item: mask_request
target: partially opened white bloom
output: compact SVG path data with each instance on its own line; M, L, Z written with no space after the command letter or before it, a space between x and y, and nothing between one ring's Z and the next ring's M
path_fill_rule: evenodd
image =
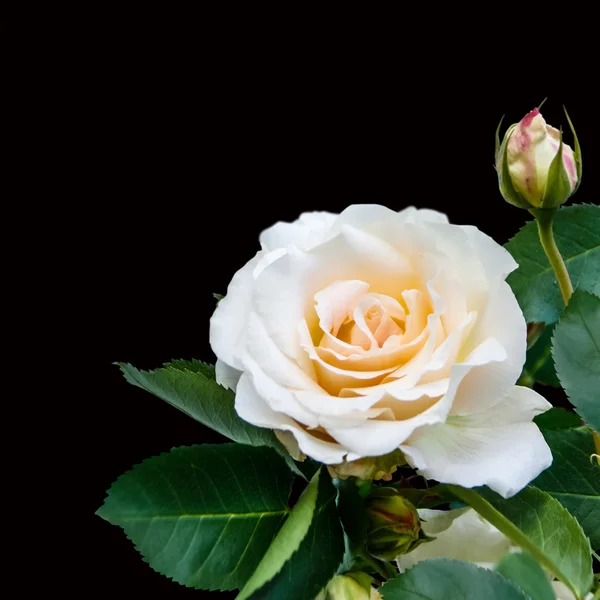
M517 266L508 252L475 227L450 225L445 215L433 211L410 208L397 213L379 205L354 205L338 216L327 213L304 214L294 223L278 223L260 235L262 250L235 275L211 320L210 342L217 357L217 381L236 390L236 410L241 417L254 425L275 429L294 457L304 454L329 465L385 454L400 448L409 462L426 477L469 487L486 484L507 498L517 492L552 463L551 453L532 418L550 407L534 390L514 386L526 357L526 329L523 315L505 278Z
M556 600L577 600L575 595L564 583L557 581L553 581L552 586L556 595ZM585 596L584 600L593 600L593 593L589 593Z
M422 509L418 510L423 530L428 536L436 538L419 546L409 553L398 558L397 563L401 572L412 567L419 562L426 559L443 558L468 561L492 570L507 552L520 551L508 538L471 508L463 508L447 511ZM558 600L577 600L573 593L561 581L551 581ZM591 600L592 593L585 597Z
M508 538L471 508L464 508L447 511L420 509L418 511L423 531L434 540L422 544L409 553L400 557L397 562L401 572L426 559L443 558L462 560L475 563L482 567L491 568L513 547L511 542Z

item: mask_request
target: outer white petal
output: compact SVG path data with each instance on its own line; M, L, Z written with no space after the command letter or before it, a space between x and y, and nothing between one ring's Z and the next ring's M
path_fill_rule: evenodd
M294 392L271 377L261 368L259 364L247 354L244 359L245 372L251 376L253 385L259 395L270 408L276 411L289 416L293 418L297 421L309 427L317 427L319 423L316 415L299 403Z
M303 461L306 457L300 449L297 441L293 434L289 431L279 430L274 430L274 432L279 441L281 442L288 452L295 460L299 461Z
M525 360L526 346L526 324L522 312L512 291L506 282L502 281L493 294L489 296L484 312L478 318L475 326L463 348L463 352L469 352L489 338L493 338L505 349L505 360L489 362L474 369L465 377L454 404L452 414L465 415L494 405L509 393L520 375Z
M429 542L423 543L410 553L399 558L397 563L402 572L425 559L444 558L462 560L477 563L483 566L491 566L501 559L504 554L511 549L511 541L492 525L481 517L471 508L447 511L427 510L418 510L421 519L424 532L435 539Z
M260 252L243 267L235 273L228 287L226 296L220 300L210 320L210 329L209 334L210 344L217 357L235 369L242 370L240 351L243 347L247 320L250 309L254 282L253 271L267 253Z
M482 264L488 276L489 280L500 278L504 280L508 274L518 268L518 265L510 253L492 238L474 226L460 226L461 229L466 232L469 237L473 250Z
M563 583L558 581L553 581L551 584L556 595L556 600L577 600L575 596L571 590ZM591 592L585 596L584 600L594 600L594 596Z
M497 404L490 408L484 408L478 412L467 416L451 417L452 422L460 422L461 426L482 427L491 427L509 425L517 423L530 422L538 415L544 413L553 406L535 390L522 386L514 386L507 397Z
M373 264L379 275L388 275L396 277L402 274L407 276L412 273L412 266L409 260L401 254L390 244L384 240L361 229L347 224L341 226L340 231L348 246L358 254L363 261L367 261Z
M326 212L312 212L302 214L297 220L291 223L279 222L270 227L262 232L259 239L263 249L271 251L281 248L285 248L289 245L294 245L302 249L308 249L322 242L333 234L329 232L338 215Z
M293 389L302 390L306 389L321 392L321 387L315 382L312 367L305 353L302 353L301 358L306 358L307 364L300 363L282 352L275 342L262 319L253 312L250 312L247 323L246 344L242 362L245 370L249 370L248 362L256 363L266 375L282 386Z
M319 266L311 256L291 245L287 254L265 268L260 274L256 282L251 302L251 308L262 321L266 334L279 349L291 359L297 359L306 353L300 348L297 326L304 318L305 313L316 290L311 289L312 274Z
M245 372L239 381L235 400L235 407L238 414L244 420L257 426L291 432L298 442L299 447L302 452L320 462L327 464L335 464L342 462L348 451L338 444L320 439L301 428L295 421L285 414L272 410L257 392L249 375Z
M563 583L555 580L552 584L553 589L556 595L556 600L576 600L576 598L572 591Z
M244 420L259 427L275 429L284 429L284 426L292 427L297 425L290 417L283 413L273 410L257 392L248 373L244 373L239 380L236 392L235 401L235 409L239 416Z
M356 411L367 411L383 397L384 393L383 389L379 390L375 389L373 394L348 398L349 397L335 397L330 395L325 392L317 393L305 391L296 391L295 395L304 406L319 416L338 417L342 417Z
M547 410L550 406L541 396L529 388L515 387L509 396L501 403L486 411L467 417L450 417L446 423L419 430L401 447L410 465L416 467L424 477L446 483L453 483L469 488L486 484L505 498L512 497L552 463L552 454L537 426L531 421L535 415Z
M217 383L228 389L235 391L239 380L242 374L242 372L230 366L220 359L217 359L215 367L215 374Z
M412 223L421 222L448 223L448 216L442 213L431 209L417 209L414 207L410 206L398 212L398 217L404 221Z
M422 413L412 418L402 421L367 420L362 424L355 427L328 427L327 430L338 442L351 451L359 458L370 456L379 456L395 451L417 428L444 422L443 405L439 402Z
M356 204L348 207L338 217L332 228L334 231L339 232L344 225L349 225L364 230L368 230L374 224L380 223L395 217L397 213L384 206L375 204Z

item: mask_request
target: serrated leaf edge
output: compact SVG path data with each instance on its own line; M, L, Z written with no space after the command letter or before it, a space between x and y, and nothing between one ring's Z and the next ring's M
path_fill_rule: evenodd
M169 455L173 452L178 450L191 448L211 446L216 447L240 445L240 444L233 442L225 444L202 444L184 445L173 447L170 451L160 452L159 454L148 457L137 463L117 477L108 489L101 506L93 513L108 523L121 529L127 540L129 541L143 561L155 572L175 583L188 589L214 591L232 591L239 588L234 587L198 587L176 580L173 576L169 576L154 567L135 542L127 533L121 525L112 522L101 514L101 510L109 497L112 489L117 483L131 472L145 463L156 458ZM269 544L270 545L281 529L281 525L279 525ZM283 512L282 518L290 514L291 510L288 505L288 510ZM269 448L265 446L255 448Z
M400 578L413 569L425 563L440 563L440 562L456 564L464 564L473 567L480 572L484 572L506 583L523 596L523 600L532 600L530 596L527 594L519 587L507 578L493 570L482 567L472 562L455 559L441 558L433 558L420 561L388 581L381 587L380 586L379 591L382 595L383 600L386 600L385 589L388 584Z

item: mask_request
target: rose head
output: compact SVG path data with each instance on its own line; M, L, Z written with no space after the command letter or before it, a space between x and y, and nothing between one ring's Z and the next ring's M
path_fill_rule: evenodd
M536 208L553 209L564 203L576 190L581 177L581 167L578 145L576 141L576 154L567 144L563 143L561 132L546 123L537 107L516 124L511 126L506 133L502 145L497 148L496 164L502 196L510 203L523 208Z
M505 278L517 265L508 252L475 227L451 225L443 213L409 208L397 213L379 205L353 205L339 215L324 213L303 214L295 223L278 223L260 234L262 250L236 273L211 319L210 341L217 358L217 382L236 390L235 407L241 418L258 426L273 428L295 459L306 455L328 465L388 454L400 448L409 464L427 478L468 487L486 484L506 497L516 493L552 462L551 453L532 418L551 406L535 391L515 385L525 359L526 331L524 317Z

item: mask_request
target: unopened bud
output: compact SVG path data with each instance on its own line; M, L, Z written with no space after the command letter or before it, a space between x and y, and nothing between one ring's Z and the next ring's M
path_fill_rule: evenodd
M573 126L567 114L567 118L575 139L575 151L562 140L562 132L547 124L537 107L518 123L510 126L500 144L497 132L496 151L496 168L498 175L500 191L507 202L519 207L529 209L555 209L566 201L576 191L581 179L581 152Z
M383 560L392 560L411 551L423 542L430 539L423 533L417 509L394 488L379 487L366 500L367 512L369 516L370 525L367 537L367 550L374 556Z
M365 573L358 572L356 573L348 573L334 577L327 586L314 600L378 600L382 598L381 594L377 590L371 586L372 578Z

